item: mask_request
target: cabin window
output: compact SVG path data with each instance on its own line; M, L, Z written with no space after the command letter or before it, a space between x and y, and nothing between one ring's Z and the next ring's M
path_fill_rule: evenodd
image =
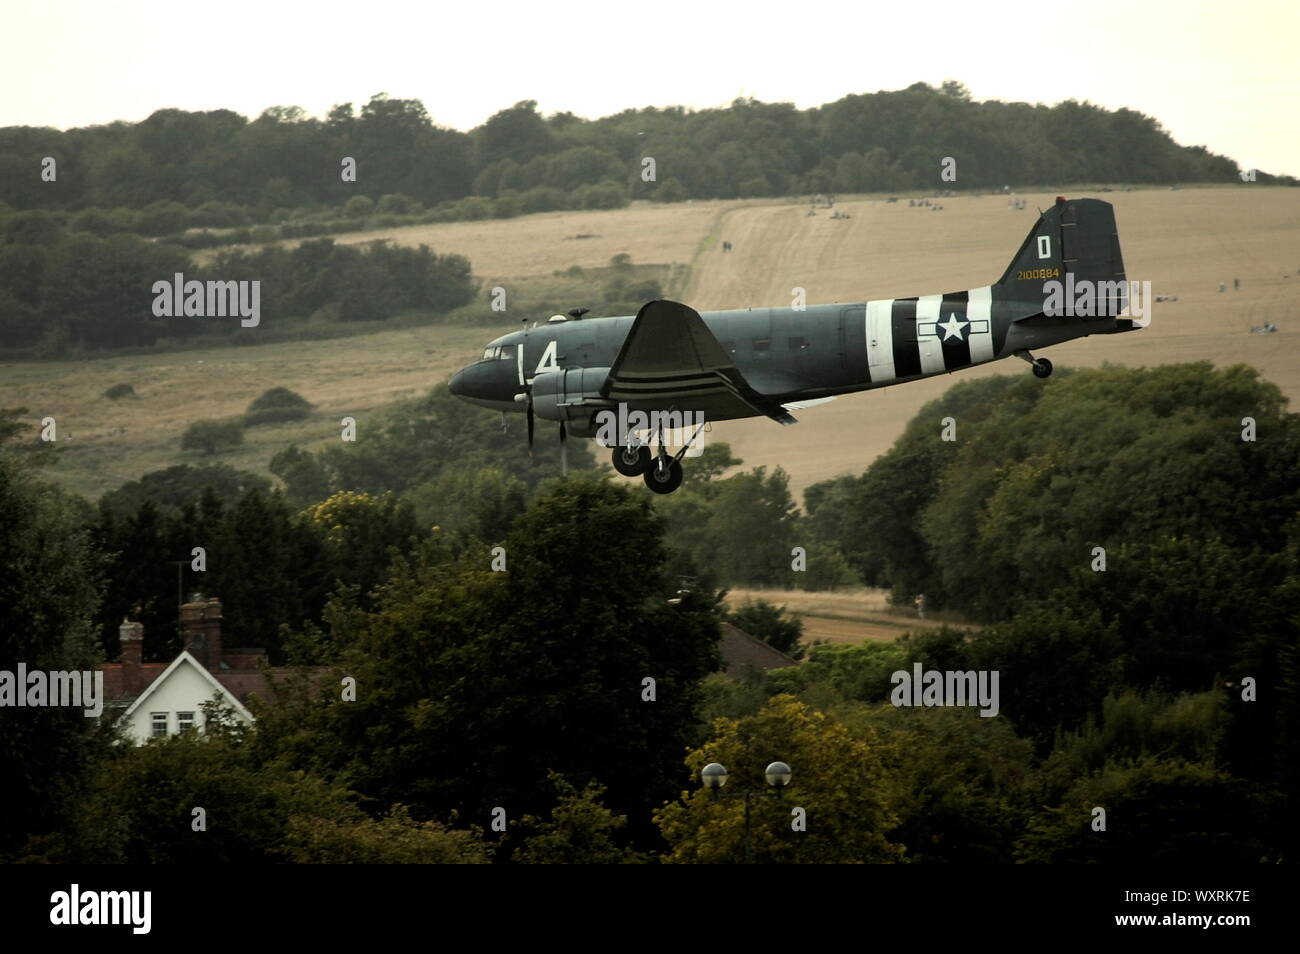
M151 715L151 737L155 738L164 737L168 734L168 712L153 712Z
M795 336L788 339L789 350L793 352L806 350L810 346L810 342L806 337L800 336Z
M195 721L195 713L191 711L178 712L178 730L182 733L194 727Z

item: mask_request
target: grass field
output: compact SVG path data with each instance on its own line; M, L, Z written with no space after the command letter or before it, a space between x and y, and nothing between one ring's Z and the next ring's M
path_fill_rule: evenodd
M733 610L748 600L762 599L800 615L804 624L803 644L808 645L815 641L837 644L859 644L865 640L891 641L906 632L938 627L946 623L965 629L977 628L948 613L928 613L925 620L919 619L913 609L889 605L887 590L864 587L827 592L735 588L728 592L726 603Z
M928 294L987 284L999 277L1051 193L1027 194L1028 208L1016 212L999 196L945 198L938 212L870 197L844 198L838 204L852 218L807 217L803 201L749 200L634 206L625 210L545 213L511 220L420 226L340 236L347 243L384 238L468 255L486 286L547 278L572 265L604 267L615 253L627 252L638 265L681 265L667 291L699 309L789 305L793 286L804 287L810 303ZM151 470L206 458L179 451L179 437L189 421L238 415L262 390L279 385L294 389L319 406L307 422L248 430L244 448L216 458L238 467L262 471L273 454L288 443L337 439L339 418L348 414L358 419L397 399L421 393L476 356L488 339L515 327L519 316L506 313L499 327L425 327L318 341L55 362L0 364L0 407L27 406L33 424L49 414L58 420L61 461L50 476L91 497ZM1300 190L1246 185L1111 193L1130 279L1151 280L1154 294L1179 296L1179 302L1155 305L1152 327L1135 334L1070 342L1046 352L1057 366L1151 365L1194 360L1251 364L1295 399L1300 388ZM747 465L783 465L797 494L814 481L862 469L891 444L920 406L959 379L998 373L1029 374L1028 366L1013 360L922 382L847 397L797 414L801 424L786 429L765 419L718 423L710 439L727 441ZM107 386L130 381L139 397L115 402L100 397ZM1277 335L1251 335L1248 328L1270 321L1280 326ZM1217 292L1218 282L1241 279L1240 291ZM736 249L722 255L724 238Z

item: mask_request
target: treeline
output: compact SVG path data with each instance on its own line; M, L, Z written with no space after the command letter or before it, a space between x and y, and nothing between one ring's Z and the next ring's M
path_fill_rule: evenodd
M98 514L37 480L0 421L0 552L12 569L0 583L5 658L38 659L49 668L79 668L112 651L95 634L133 586L148 593L173 582L167 533L135 534L149 512L213 540L210 563L235 564L264 590L226 605L232 636L280 625L280 652L366 687L351 703L311 691L306 672L283 683L276 707L259 707L256 727L119 747L78 713L4 708L0 764L13 781L14 807L0 823L0 856L7 860L106 862L729 862L743 855L743 805L708 797L698 772L710 760L727 764L737 789L763 785L762 768L775 757L793 766L792 794L817 824L800 833L776 804L753 808L754 853L759 862L1277 862L1296 851L1292 812L1300 770L1295 734L1300 693L1300 520L1293 515L1262 538L1260 552L1167 533L1159 562L1135 568L1114 553L1094 588L1080 586L1063 563L1037 566L1047 596L1018 603L1014 617L968 634L946 628L863 646L812 646L805 664L739 681L714 674L720 593L700 584L682 593L681 571L704 572L671 549L680 542L711 559L642 488L581 472L561 481L502 476L520 448L472 443L468 430L446 438L488 469L460 469L454 457L412 478L438 487L423 518L409 486L387 498L339 490L302 508L233 472L159 474L105 498ZM1147 388L1109 381L1094 391L1095 451L1116 458L1152 451L1134 433L1112 446L1104 425L1154 400L1165 412L1194 393L1207 395L1169 427L1271 395L1251 374L1194 367L1121 373ZM922 668L999 672L998 715L986 719L969 707L895 707L893 672ZM392 422L376 466L344 477L328 459L315 459L326 481L400 481L397 435L417 422L410 408ZM1262 435L1293 426L1255 401L1260 451L1280 485L1295 489L1286 457ZM299 620L280 596L312 577L329 592L316 618ZM1182 497L1151 492L1141 505L1177 524L1188 519ZM707 521L711 507L740 512L720 488L686 501ZM194 803L209 806L210 837L193 837L182 823ZM1077 522L1103 518L1063 507L1054 530L1068 540ZM768 486L763 521L784 503L769 474L736 487ZM702 483L722 486L726 454L703 458ZM121 575L157 562L158 582ZM1169 478L1170 461L1149 467L1158 491ZM489 828L498 806L507 811L506 834ZM1267 502L1238 518L1271 521ZM991 587L1005 584L1000 565L986 564ZM1085 376L1034 385L1047 394ZM495 515L490 526L440 523ZM1105 835L1094 830L1096 806L1107 810ZM453 422L426 405L427 424ZM139 552L120 552L134 534ZM304 541L282 558L275 548Z
M1204 362L1139 369L1066 370L1046 383L1019 375L962 382L922 408L893 447L859 477L845 476L809 487L806 507L818 537L834 546L866 584L890 588L901 604L924 592L928 603L988 621L1009 619L1024 604L1051 598L1065 588L1088 594L1089 603L1115 613L1153 588L1180 579L1197 581L1183 606L1209 641L1213 621L1236 626L1262 608L1260 603L1216 604L1218 583L1257 586L1265 593L1277 572L1271 565L1295 537L1300 506L1300 418L1288 411L1281 391L1244 364L1221 369ZM941 440L942 421L954 420L957 440ZM1187 634L1180 643L1190 653L1196 637Z
M340 584L354 588L364 605L374 587L386 579L391 560L409 555L416 542L437 526L436 536L461 548L477 540L485 546L501 542L544 480L560 472L559 447L549 426L539 424L534 455L528 454L524 421L514 414L504 430L496 413L464 404L440 386L423 398L403 402L358 423L358 439L312 453L291 445L274 456L269 467L283 485L273 490L269 479L221 464L179 465L141 477L105 494L88 529L106 555L106 591L97 631L111 656L117 652L117 624L136 605L145 629L145 658L168 659L176 653L177 561L184 561L183 590L195 587L222 598L231 638L239 644L267 649L276 664L289 658L279 626L320 626L327 599ZM567 450L570 469L590 469L593 461L584 441L573 440ZM189 567L195 545L206 549L206 570L196 574Z
M726 108L690 111L681 107L632 109L593 121L562 112L543 118L532 101L519 102L467 133L438 126L420 101L375 96L357 112L350 103L337 106L322 120L293 107L270 107L253 121L230 111L159 110L143 121L60 131L48 128L12 127L0 130L0 202L17 210L142 210L135 227L161 235L189 227L234 227L286 219L289 210L313 207L338 209L355 196L389 204L384 214L400 214L466 199L511 196L524 208L550 202L534 190L545 189L570 207L643 198L663 200L953 187L938 177L944 157L955 158L958 189L1073 182L1151 183L1234 180L1240 171L1233 161L1200 148L1178 146L1155 119L1129 109L1113 111L1071 100L1054 105L973 101L962 85L949 80L939 90L920 82L902 90L850 95L823 106L800 111L790 104L738 99ZM121 211L82 221L93 232L129 218ZM42 182L42 159L56 159L57 180ZM356 160L356 181L342 181L343 161ZM656 162L653 182L642 177L647 156ZM605 197L579 191L600 186Z
M69 350L149 346L195 338L232 336L241 326L241 318L228 309L225 318L179 314L173 294L165 292L166 308L159 308L155 282L173 283L178 272L188 281L259 281L257 326L288 319L353 322L383 319L408 308L443 313L471 302L478 288L465 257L377 242L360 245L338 245L331 239L306 240L293 250L277 246L221 253L207 266L196 266L185 250L129 235L95 236L63 230L26 212L5 221L0 246L0 349L18 354L59 355ZM251 307L251 284L244 303Z
M0 834L0 855L39 861L731 861L742 852L738 806L713 801L697 784L704 763L721 760L743 787L774 757L792 765L799 802L820 824L797 834L785 813L754 812L755 855L765 862L1259 862L1295 853L1300 695L1300 432L1277 390L1247 369L1197 365L968 381L923 410L894 448L862 476L814 486L801 518L778 470L722 475L735 461L721 444L693 461L689 488L663 500L587 472L558 481L554 433L539 428L538 463L524 454L522 426L502 434L491 413L459 406L440 389L368 426L357 446L315 454L289 449L275 463L285 491L226 468L176 468L121 487L92 509L40 482L15 448L16 428L0 420L0 553L12 570L0 583L6 657L77 669L115 654L115 627L124 614L144 617L149 657L174 654L174 564L205 545L208 569L184 579L225 600L229 642L269 647L275 659L336 666L368 690L345 706L291 681L253 730L119 747L77 715L4 709L0 759L19 787ZM854 574L993 621L972 634L943 628L861 647L812 645L803 664L738 681L713 675L721 581L776 584ZM922 669L999 673L998 712L894 706L894 672ZM230 814L210 840L156 835L200 801ZM504 804L512 821L505 837L487 830L493 809ZM958 441L940 440L943 417L956 419ZM1107 810L1106 836L1094 831L1097 805ZM654 677L658 701L644 702L645 676ZM570 466L591 468L574 441ZM791 564L793 548L806 550L807 570Z

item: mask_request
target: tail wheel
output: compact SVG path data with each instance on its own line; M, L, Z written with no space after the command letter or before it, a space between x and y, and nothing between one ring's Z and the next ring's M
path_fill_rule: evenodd
M1051 375L1053 368L1052 362L1045 358L1039 358L1034 361L1032 368L1033 373L1036 377L1044 379Z
M645 474L651 465L651 452L647 446L615 446L612 452L612 462L616 471L624 476L633 477Z
M656 458L645 472L644 479L647 486L654 492L660 494L669 494L676 490L683 481L683 470L679 461L665 458Z

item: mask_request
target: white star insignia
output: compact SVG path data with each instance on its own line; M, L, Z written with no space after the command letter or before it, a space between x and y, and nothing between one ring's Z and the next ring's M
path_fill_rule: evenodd
M945 332L943 340L945 341L955 336L959 341L963 341L963 329L970 323L961 321L956 317L955 313L951 313L948 322L944 323L938 323L937 327L943 328Z

